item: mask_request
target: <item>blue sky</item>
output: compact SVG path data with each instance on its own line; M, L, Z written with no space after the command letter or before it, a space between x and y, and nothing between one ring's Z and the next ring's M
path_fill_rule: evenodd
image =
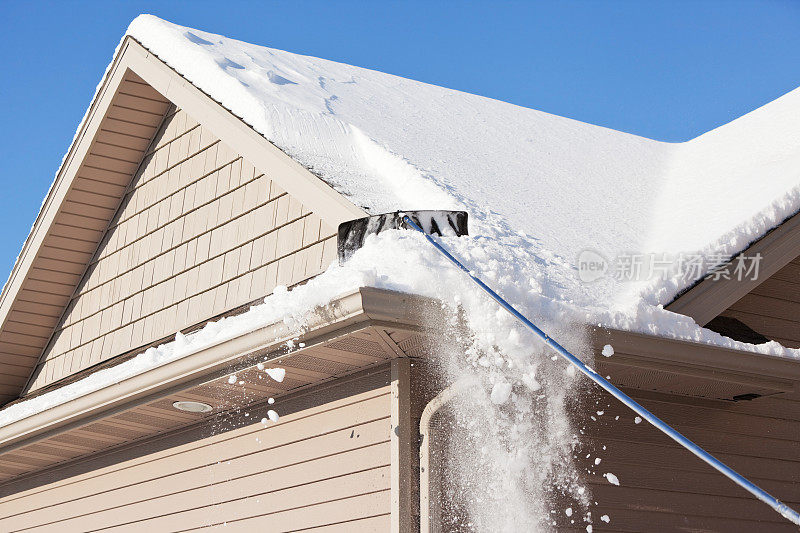
M0 21L1 93L4 109L4 126L0 132L0 223L0 276L5 279L37 213L41 202L108 62L129 21L141 12L152 13L173 22L272 47L327 58L482 95L664 141L683 141L727 122L770 101L800 85L800 1L672 1L430 2L256 2L218 1L4 2Z

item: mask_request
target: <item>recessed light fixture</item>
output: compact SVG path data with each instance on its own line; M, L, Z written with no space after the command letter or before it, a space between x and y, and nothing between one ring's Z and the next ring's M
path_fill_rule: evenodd
M187 412L198 413L206 413L212 411L212 406L204 403L192 401L177 401L173 403L173 407L179 410Z

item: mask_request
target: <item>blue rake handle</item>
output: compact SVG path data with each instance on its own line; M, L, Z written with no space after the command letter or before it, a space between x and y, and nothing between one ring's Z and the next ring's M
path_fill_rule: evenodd
M470 277L474 283L490 296L502 307L537 335L549 346L586 376L669 437L757 498L771 507L782 516L796 525L800 525L800 513L789 507L720 461L667 424L586 365L519 312L515 308L478 278L446 249L430 235L426 233L409 216L403 216L403 220L413 229L419 232L446 258Z

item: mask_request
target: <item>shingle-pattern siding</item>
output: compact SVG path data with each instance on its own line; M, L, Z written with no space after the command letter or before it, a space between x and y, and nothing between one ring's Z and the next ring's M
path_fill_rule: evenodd
M321 272L335 257L335 230L270 180L267 169L257 169L180 109L168 115L140 167L119 210L104 237L40 361L29 392L106 359L150 343L230 309L271 293L276 285L293 285Z
M102 94L89 111L88 120L82 127L62 166L28 237L0 298L0 404L16 399L23 390L62 316L84 271L120 204L127 187L171 106L168 100L132 72L127 70L119 81L115 94ZM104 114L95 105L107 108Z

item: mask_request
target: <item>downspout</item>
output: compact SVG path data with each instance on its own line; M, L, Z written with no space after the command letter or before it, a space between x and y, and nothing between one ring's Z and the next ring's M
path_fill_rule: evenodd
M475 379L463 377L442 391L427 404L422 413L420 420L420 449L419 453L420 461L420 484L419 488L420 500L420 533L431 533L431 523L432 517L430 491L430 459L432 435L431 428L431 421L434 415L443 407L449 403L457 396L470 387L475 385ZM434 531L438 530L437 526Z

